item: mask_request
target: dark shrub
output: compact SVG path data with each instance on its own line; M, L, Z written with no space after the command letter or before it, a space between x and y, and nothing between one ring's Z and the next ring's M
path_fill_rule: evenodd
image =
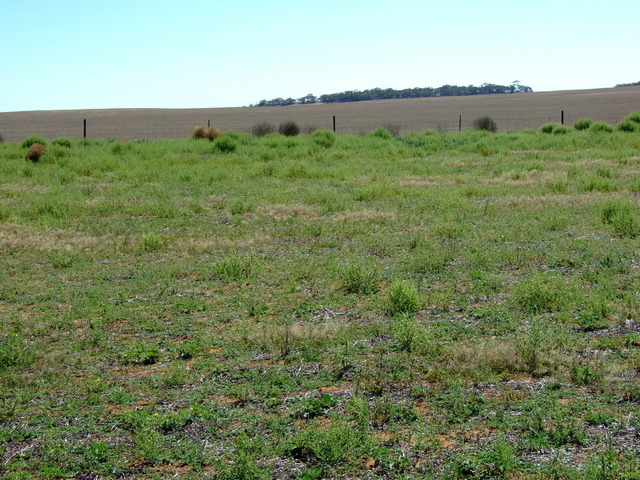
M584 118L577 120L574 124L574 128L579 131L588 130L591 126L593 124L593 120L589 118Z
M288 136L295 136L300 133L300 129L298 125L292 121L283 122L279 125L278 132L283 135Z
M262 122L257 124L252 127L252 132L251 132L254 136L259 137L267 135L275 132L275 127L273 124L266 122Z
M206 138L206 130L202 127L198 127L194 129L192 136L192 138L197 139L202 139Z
M34 143L30 146L25 158L28 160L30 160L35 163L40 161L41 157L43 156L46 151L46 147L40 143Z
M36 135L32 135L26 138L25 138L22 144L22 148L28 148L32 146L33 144L38 143L44 146L48 142L43 137Z
M497 125L491 117L487 116L483 116L474 120L473 124L473 128L477 130L483 130L495 133L497 132Z

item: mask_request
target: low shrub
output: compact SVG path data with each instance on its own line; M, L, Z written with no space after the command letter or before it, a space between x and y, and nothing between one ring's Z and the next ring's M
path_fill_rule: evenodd
M315 144L325 148L330 148L335 144L337 136L333 131L329 130L317 130L310 135L312 139Z
M629 121L634 123L640 125L640 110L631 113L624 118L623 120L625 121Z
M371 133L371 136L383 139L392 139L393 135L388 129L383 127L379 127Z
M67 148L71 148L73 142L70 138L64 137L57 137L51 141L51 144Z
M43 144L39 143L35 143L30 146L28 151L25 157L28 160L30 160L35 163L39 162L42 157L46 152L46 148Z
M596 133L611 133L614 131L614 127L604 122L594 122L589 130Z
M564 125L553 122L543 125L540 129L542 133L551 134L564 134L569 133L570 129Z
M630 133L636 131L636 129L640 129L640 124L634 123L633 121L629 120L623 120L618 126L618 130L624 132L628 132Z
M207 138L207 132L205 128L203 127L198 127L194 129L192 136L192 138L197 139L202 139Z
M342 287L347 293L364 294L377 293L382 278L379 271L373 266L368 266L357 263L347 266L341 273L341 279Z
M30 148L32 145L37 143L43 145L44 147L47 143L46 139L44 137L37 135L31 135L23 140L22 144L22 148Z
M221 131L215 127L211 127L205 131L205 137L208 139L212 141L221 136Z
M218 151L222 153L230 153L234 152L237 148L237 143L232 137L224 136L217 139L214 144L214 148Z
M579 131L582 131L587 130L592 126L593 122L593 120L589 118L584 118L577 120L574 124L574 128Z
M636 207L630 202L622 200L609 200L602 205L601 212L601 219L603 223L611 225L616 235L624 237L636 237L640 231L640 222Z
M278 132L283 135L288 136L295 136L299 135L300 131L299 126L295 122L291 121L287 121L281 123L278 128Z
M261 137L275 132L275 127L273 124L266 122L262 122L253 126L251 131L252 135L257 137Z
M495 121L489 116L481 116L483 117L476 118L473 122L473 128L477 130L483 130L495 133L497 132L497 125Z
M386 291L386 297L385 312L390 315L405 314L414 314L418 309L420 305L420 300L416 285L407 281L396 280L389 285Z

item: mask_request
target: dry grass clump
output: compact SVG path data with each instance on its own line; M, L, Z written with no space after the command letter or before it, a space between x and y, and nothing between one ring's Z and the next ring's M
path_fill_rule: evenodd
M211 127L205 131L205 137L210 140L212 141L219 137L221 135L221 131L215 127Z
M30 160L35 163L39 162L41 158L46 152L46 148L43 144L39 143L35 143L30 146L28 151L25 157L28 160Z
M206 138L207 130L203 127L198 127L194 129L192 136L192 138L197 139L202 139Z

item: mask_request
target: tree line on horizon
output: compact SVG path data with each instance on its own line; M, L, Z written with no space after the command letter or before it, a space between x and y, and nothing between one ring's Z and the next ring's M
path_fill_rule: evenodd
M419 87L396 90L391 88L376 88L364 90L353 90L329 94L324 94L318 97L310 93L298 99L280 97L269 100L262 100L254 105L259 107L268 106L285 106L299 104L330 103L339 103L389 99L414 98L424 98L446 96L457 96L491 94L504 94L533 92L532 88L522 84L518 80L507 86L485 83L478 86L471 85L467 86L445 85L436 88L428 87Z

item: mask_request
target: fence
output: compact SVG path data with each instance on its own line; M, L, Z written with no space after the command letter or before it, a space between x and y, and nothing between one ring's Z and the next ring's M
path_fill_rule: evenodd
M473 128L473 120L483 116L490 116L496 123L499 132L527 129L537 129L547 122L556 122L571 126L580 118L590 118L616 125L629 113L640 109L640 86L610 89L532 94L490 95L471 97L450 97L329 104L299 105L284 107L261 107L181 110L159 109L87 110L0 113L0 134L6 142L20 141L30 134L38 134L48 138L63 136L77 138L149 140L164 138L188 138L197 126L214 126L223 131L250 132L257 123L267 122L276 126L285 121L295 121L304 133L320 128L333 129L342 134L363 134L385 125L401 134L429 130L452 132Z

